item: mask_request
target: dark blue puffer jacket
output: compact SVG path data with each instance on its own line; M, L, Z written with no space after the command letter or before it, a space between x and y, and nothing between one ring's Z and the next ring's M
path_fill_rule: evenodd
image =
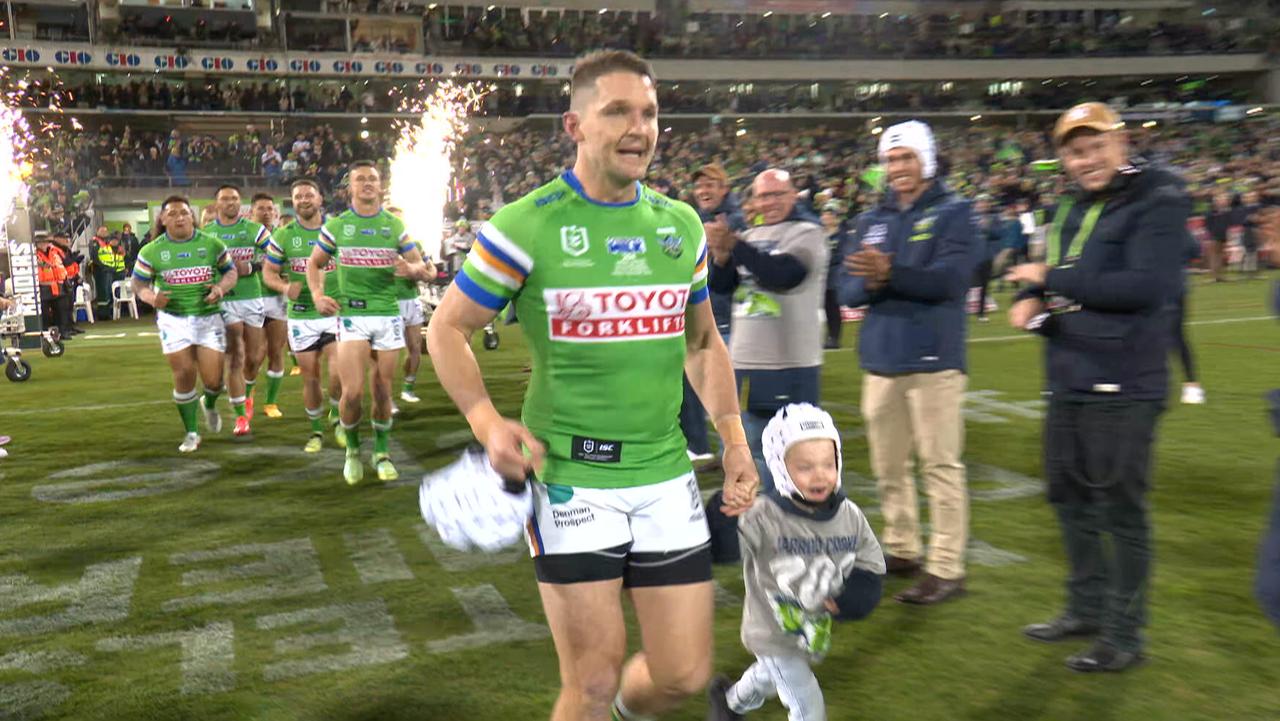
M965 302L970 280L984 250L976 235L970 202L951 192L941 181L935 181L911 207L903 210L891 190L880 205L858 216L852 238L846 245L848 255L874 243L880 251L893 254L891 276L885 287L869 292L863 279L842 271L839 286L840 303L849 307L869 305L860 333L859 346L861 368L872 373L889 374L966 370L966 327Z

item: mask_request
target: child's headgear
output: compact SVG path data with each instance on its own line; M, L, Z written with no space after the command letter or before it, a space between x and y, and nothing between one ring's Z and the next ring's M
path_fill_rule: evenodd
M777 490L785 497L803 496L788 473L785 461L786 452L796 443L814 439L827 439L834 442L837 468L836 490L840 489L843 464L841 438L832 418L828 413L810 403L788 404L778 411L765 427L762 438L763 454Z

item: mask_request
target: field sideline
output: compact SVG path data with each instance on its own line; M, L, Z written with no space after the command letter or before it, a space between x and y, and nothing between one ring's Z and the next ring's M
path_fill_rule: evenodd
M300 452L307 432L298 377L286 377L280 421L255 416L252 440L208 435L196 455L179 457L181 426L172 402L170 376L149 320L84 325L95 338L77 337L58 360L30 354L34 377L23 385L0 381L0 434L13 436L10 458L0 461L0 719L337 721L545 719L556 694L557 669L525 549L478 557L447 551L423 526L416 507L419 473L450 461L471 436L425 365L417 386L424 403L403 408L392 435L403 482L346 487L337 449L309 458ZM987 325L972 324L966 454L974 494L968 596L934 609L906 607L887 600L866 622L837 626L832 653L817 670L832 721L1034 720L1173 721L1280 718L1280 636L1263 618L1252 595L1257 545L1269 506L1276 455L1261 396L1279 380L1280 329L1268 315L1266 283L1202 284L1193 287L1190 331L1209 404L1197 408L1173 403L1160 424L1153 503L1157 547L1146 667L1102 678L1072 674L1061 663L1084 642L1053 646L1023 641L1018 628L1059 612L1064 565L1056 524L1040 489L1041 342L1010 329L1001 312ZM826 354L823 395L845 434L846 485L880 528L858 408L857 323L849 323L843 349ZM517 413L527 355L517 328L504 326L498 352L476 351L500 410ZM752 660L739 643L741 568L718 566L717 669L739 674ZM702 720L706 703L698 697L669 719ZM779 721L787 716L775 700L749 719ZM889 581L888 594L907 582Z

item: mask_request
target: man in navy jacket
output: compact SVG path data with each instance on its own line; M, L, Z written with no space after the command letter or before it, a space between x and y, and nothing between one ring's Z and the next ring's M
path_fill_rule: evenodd
M859 349L863 378L862 407L885 523L882 539L888 573L916 576L925 555L924 576L918 584L894 597L902 603L934 604L963 593L969 521L969 503L965 468L961 460L964 434L962 409L967 382L965 297L982 249L976 238L971 206L934 177L937 164L932 134L926 124L912 121L888 128L880 138L879 155L888 172L889 188L881 205L859 215L839 286L842 305L869 307L860 332ZM913 448L922 468L932 528L927 557L922 551L915 483L911 473Z
M1054 620L1027 626L1023 632L1033 639L1051 642L1076 637L1097 637L1092 648L1067 658L1067 666L1078 671L1122 671L1142 661L1143 638L1152 554L1151 527L1146 498L1156 426L1167 396L1170 325L1167 301L1179 291L1191 201L1180 178L1161 168L1129 161L1127 140L1118 116L1103 103L1077 104L1060 117L1052 135L1064 168L1075 186L1060 201L1046 236L1046 262L1023 264L1010 269L1007 279L1029 284L1009 310L1011 325L1044 335L1049 406L1044 429L1044 461L1049 500L1058 516L1069 567L1066 611Z

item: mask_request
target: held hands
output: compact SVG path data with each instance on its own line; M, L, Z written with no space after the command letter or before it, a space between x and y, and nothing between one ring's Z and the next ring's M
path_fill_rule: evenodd
M753 505L760 485L760 481L754 459L751 455L749 447L745 443L728 445L724 452L722 464L724 469L723 504L721 509L724 514L731 517L738 516L745 512Z
M409 278L412 274L412 268L409 262L402 257L397 257L394 264L394 275L399 278Z
M339 312L340 307L336 300L329 296L324 295L315 299L315 304L318 311L325 316L334 316Z
M204 298L204 302L211 305L218 303L224 298L225 292L220 285L214 285L210 287L209 292ZM164 300L167 305L168 300L167 295ZM163 306L156 305L155 307L159 308ZM162 293L157 293L158 297Z
M168 294L162 291L153 291L151 295L150 305L157 309L163 309L168 305L170 298ZM211 303L216 302L208 299L206 295L206 302Z
M286 290L286 296L291 300L297 300L300 295L303 285L301 282L290 282Z

